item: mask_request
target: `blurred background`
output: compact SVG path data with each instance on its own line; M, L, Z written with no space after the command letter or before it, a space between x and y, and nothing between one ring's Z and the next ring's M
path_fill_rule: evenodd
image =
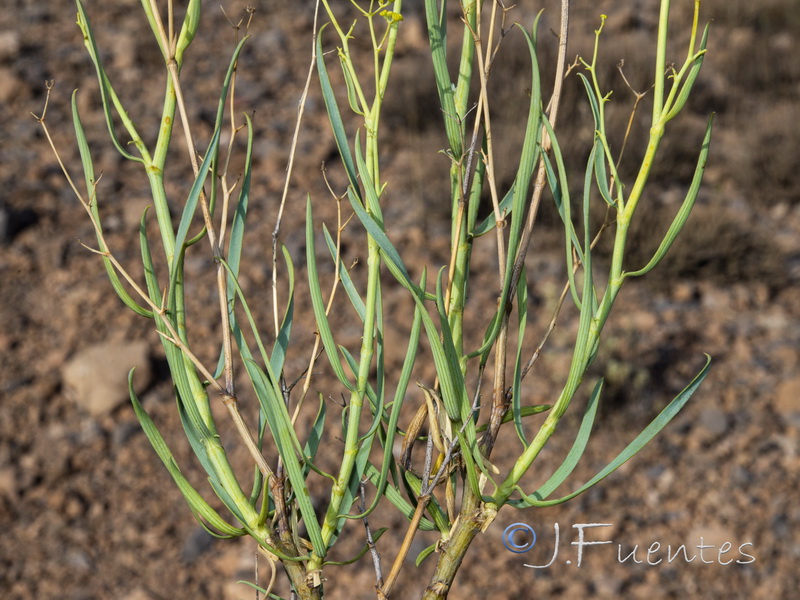
M561 507L517 511L507 507L468 553L451 598L794 598L800 583L800 505L800 183L797 153L800 125L800 7L792 0L705 0L700 21L712 20L708 54L688 106L670 125L632 236L629 267L646 264L684 197L709 114L716 113L711 155L696 210L667 258L655 271L623 289L591 374L607 378L603 401L588 452L564 488L564 493L588 480L641 431L712 355L712 372L683 411L651 445L594 489ZM108 143L95 76L68 0L6 0L0 15L0 525L0 590L4 598L155 600L192 598L249 599L255 594L237 580L268 580L269 570L248 540L215 541L198 526L140 429L126 396L125 375L136 364L138 390L190 479L204 490L205 480L182 437L166 364L151 323L126 311L113 293L99 259L80 245L94 240L90 222L66 182L34 116L43 110L47 80L55 80L46 119L65 164L82 182L69 109L70 95L75 88L101 181L98 192L108 242L121 263L135 265L139 253L135 232L149 197L145 178ZM384 117L384 169L388 231L413 274L446 263L449 237L447 159L437 152L445 146L420 3L408 1ZM250 39L240 61L236 108L255 115L256 140L251 217L241 281L268 320L271 240L296 112L310 60L313 2L271 3L256 0ZM619 65L633 90L645 93L652 70L657 1L574 2L569 57L590 55L601 13L608 15L599 50L600 84L614 92L608 109L612 143L619 148L636 97L620 75ZM155 136L163 91L162 60L137 0L85 1L112 82L144 135ZM336 203L326 190L321 164L338 193L345 187L317 83L312 82L281 239L292 252L304 281L304 194L313 194L316 220L336 225ZM235 34L217 3L204 3L204 20L183 72L191 118L207 141ZM515 157L528 104L529 58L522 36L512 31L503 42L493 75L492 117L500 156ZM544 203L530 252L531 351L544 333L564 278L562 231L552 205ZM567 78L557 131L579 190L593 132L583 88L575 74ZM524 389L531 402L547 402L563 380L577 319L567 309ZM187 261L187 272L199 282L192 298L195 351L211 362L218 352L212 262L201 253ZM558 2L521 2L507 16L529 27L541 7L540 54L545 90L551 90L558 29ZM374 598L374 572L367 556L354 565L326 570L328 598ZM530 491L569 450L581 410L570 416L525 481ZM299 289L294 349L286 371L300 375L314 340L307 296ZM646 141L650 98L644 97L620 167L629 180ZM683 62L693 2L674 2L669 60ZM410 308L402 289L386 293L387 336L407 333ZM525 522L537 532L538 543L529 553L512 555L501 543L505 526ZM402 521L389 510L370 518L372 527L394 527L378 544L385 561L393 560ZM419 598L434 565L430 558L418 570L410 563L395 597ZM497 294L489 284L478 289L468 305L481 333ZM177 199L188 191L186 152L176 135L175 170L170 173L170 193ZM576 547L579 523L610 523L610 527L586 531L586 539L613 543L586 548L579 568ZM476 248L474 266L488 282L495 271L491 244ZM350 226L344 238L347 263L358 258L362 233ZM344 560L362 546L363 529L352 526L353 536L335 550ZM320 363L313 390L336 397L339 392ZM520 449L512 433L493 455L501 467ZM342 314L341 344L357 345L360 333ZM498 180L506 188L514 176L515 160L499 161ZM224 1L224 12L236 23L247 2ZM684 544L688 554L668 562L665 550ZM552 565L538 570L552 559L558 523L561 551ZM368 47L356 39L354 49L369 63ZM410 556L431 544L421 533ZM232 443L230 454L246 465L243 450ZM331 77L340 82L335 57L328 59ZM338 420L337 404L330 402L330 423ZM420 379L432 375L422 360ZM234 148L240 161L244 138Z

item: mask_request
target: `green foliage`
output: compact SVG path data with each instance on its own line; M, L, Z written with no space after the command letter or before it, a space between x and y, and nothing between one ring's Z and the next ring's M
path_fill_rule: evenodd
M348 397L342 419L343 448L334 445L324 451L337 456L335 473L324 473L315 463L331 426L323 399L309 430L295 419L312 381L308 374L299 400L285 368L295 316L295 271L288 249L276 244L273 270L280 255L286 267L282 315L276 301L274 342L269 350L239 281L252 178L253 124L244 117L248 145L238 195L227 184L228 164L221 138L226 125L234 137L241 128L225 116L245 38L236 45L221 89L214 128L198 165L191 126L186 120L180 76L184 55L199 29L201 1L190 0L179 32L173 31L173 14L166 27L154 1L141 2L166 65L166 93L156 143L149 148L137 131L103 66L84 5L77 0L78 23L97 73L105 118L112 144L123 157L140 164L149 183L168 276L159 278L146 232L147 211L143 214L139 233L145 282L141 287L116 259L105 242L99 209L102 203L89 147L73 95L73 117L87 193L78 193L96 230L98 248L115 291L132 311L155 322L174 383L178 410L188 442L207 475L210 488L230 514L220 515L183 476L168 445L129 384L133 408L148 438L197 518L210 531L224 537L251 535L265 555L282 563L300 598L322 598L322 568L351 561L330 561L329 552L350 521L364 521L368 540L358 557L373 549L384 530L370 531L366 517L381 503L392 505L409 523L387 578L374 551L379 598L389 596L417 530L437 531L441 539L418 555L417 564L438 552L434 581L448 584L428 587L425 598L444 598L471 540L489 525L503 505L522 508L562 503L589 489L637 453L679 412L708 373L709 364L617 457L587 482L560 498L548 499L569 477L585 452L600 401L603 380L594 383L571 451L543 485L527 494L520 483L583 388L584 378L596 356L603 329L625 280L653 270L674 244L695 203L710 148L711 119L703 139L694 177L681 207L649 263L628 271L625 258L628 231L645 192L647 180L667 125L684 107L702 66L708 39L708 26L697 43L699 1L683 65L666 68L669 0L662 0L657 40L650 136L634 181L622 182L607 134L604 107L610 99L596 73L604 16L596 33L594 52L579 74L591 109L594 133L583 174L567 172L556 126L568 26L564 19L554 97L546 103L538 65L537 26L505 28L506 11L472 0L462 2L461 49L454 81L447 60L447 1L425 0L427 29L450 166L444 176L451 182L451 258L430 283L424 270L415 279L392 240L383 212L387 182L381 177L380 123L400 26L404 23L401 0L351 2L360 18L348 28L329 0L320 0L329 22L315 34L315 64L331 128L348 181L346 193L367 253L366 289L359 289L340 259L341 222L334 235L323 227L324 243L334 264L335 281L326 300L321 280L313 199L308 195L305 217L307 280L318 338L310 365L322 354ZM526 327L529 317L526 257L543 189L548 188L564 226L565 290L580 316L567 378L551 405L530 405L522 395L522 382L547 339L526 362ZM530 58L530 100L518 158L495 153L489 101L490 71L503 35L523 35ZM194 325L186 316L185 254L205 238L216 263L222 332L220 358L212 373L192 352L187 334ZM397 283L405 289L414 314L401 371L396 376L385 373L386 340L382 290ZM497 247L497 308L493 315L465 318L473 244L494 242ZM176 228L171 219L163 175L173 159L167 150L178 111L196 177L188 185ZM215 395L224 404L252 458L256 471L248 493L228 460L210 407ZM357 354L337 343L337 324L328 317L340 284L362 325L361 346ZM247 423L237 408L234 368L245 370L260 404L257 423ZM408 389L422 344L431 349L437 379L419 384L424 401L402 411L415 395ZM491 464L491 451L500 435L517 436L522 448L506 473ZM322 33L327 27L334 33L345 86L337 91L330 80ZM612 261L602 278L592 257L595 242L613 228ZM591 230L589 214L593 202L605 203L614 226ZM494 171L507 159L517 166L509 189L499 189ZM372 54L367 67L350 51L353 38L368 38ZM308 478L321 474L329 496L312 501ZM467 348L465 327L485 331L479 347ZM479 223L478 205L486 194L492 199L492 215ZM350 132L340 109L342 98L360 123ZM570 198L571 176L583 179L581 199ZM263 448L268 436L278 454L266 457ZM120 121L131 143L117 137L115 122ZM363 489L368 482L375 498L367 507ZM425 444L424 462L412 451L415 444ZM321 521L313 508L327 499ZM198 212L203 218L203 228L194 232ZM402 457L393 449L402 437ZM491 364L491 386L483 381Z

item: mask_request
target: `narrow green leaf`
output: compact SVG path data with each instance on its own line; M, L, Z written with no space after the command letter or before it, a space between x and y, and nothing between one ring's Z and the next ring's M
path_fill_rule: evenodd
M175 57L176 62L180 66L182 63L183 54L193 40L199 27L201 12L201 0L190 0L185 15L183 23L176 46Z
M260 587L254 583L244 580L240 580L236 583L246 585L264 595L272 600L286 600L286 599L273 593L269 592L263 588Z
M245 531L241 528L235 527L229 524L212 508L205 501L182 474L169 448L149 415L139 401L133 387L133 374L135 369L131 369L128 378L129 393L134 410L144 432L157 454L177 485L189 505L192 512L198 520L209 525L221 533L221 537L235 537L244 535Z
M359 443L372 436L375 432L382 421L385 420L384 401L385 399L383 393L374 389L371 384L367 383L365 393L370 401L370 405L373 415L373 421L366 433L358 438ZM339 346L340 351L345 358L347 363L354 375L357 375L358 369L358 363L349 351L342 346Z
M376 508L386 489L389 471L393 462L394 441L397 431L397 424L399 420L400 413L412 373L419 347L419 341L421 330L421 314L419 310L415 310L406 354L395 394L387 427L386 438L383 443L384 450L379 479L375 483L377 490L375 499L371 505L360 517L367 516ZM420 286L425 285L422 281Z
M701 41L700 50L696 53L687 77L674 104L663 118L665 123L675 117L682 109L687 101L692 89L701 69L705 57L708 37L710 27L710 23L705 26Z
M184 207L177 233L175 246L179 253L186 245L186 239L190 225L193 219L200 196L203 191L203 187L210 171L210 166L212 161L219 148L220 128L217 128L214 133L196 177Z
M351 187L348 190L348 197L352 207L357 217L369 234L376 242L380 248L382 254L386 261L387 266L400 283L404 285L407 289L413 289L416 287L412 281L398 252L385 233L381 225L367 212Z
M279 375L283 372L283 368L291 336L294 312L294 288L295 284L294 275L294 268L290 253L284 244L280 244L282 253L287 266L288 276L288 290L287 305L278 335L273 346L273 351L270 360L273 373Z
M600 379L595 386L590 397L578 432L572 447L562 463L545 483L534 492L533 496L541 500L545 499L562 484L572 472L582 456L589 440L599 405L599 401L604 379Z
M463 140L462 125L459 121L454 98L455 87L451 81L447 66L446 47L446 19L444 13L446 3L442 2L441 11L437 10L437 0L425 0L425 6L427 26L436 83L438 93L450 150L454 157L461 157L463 150Z
M81 0L76 0L78 12L78 19L77 23L84 37L84 43L95 66L100 89L105 119L110 137L117 151L125 158L132 161L142 163L149 162L149 156L140 137L137 133L120 102L110 82L102 65L93 32L86 12ZM111 107L113 103L126 128L131 135L138 148L143 154L142 158L136 157L126 151L116 135Z
M77 90L74 90L71 101L73 122L86 183L88 199L93 217L98 228L102 227L99 213L98 202L96 195L96 183L92 158L80 117L77 104ZM154 318L152 311L142 306L134 300L125 288L111 261L105 255L102 258L105 269L114 290L123 302L127 306L137 314L149 318ZM98 243L98 248L102 253L108 250L103 243L99 231L96 235Z
M326 413L326 406L321 392L319 398L320 403L318 411L311 429L309 432L308 439L304 447L304 456L309 459L304 468L304 476L306 476L310 468L310 463L314 462L317 452L319 448L324 428Z
M349 351L344 346L339 346L339 351L341 352L344 359L353 375L357 375L358 369L358 362ZM378 404L379 400L376 391L368 381L365 389L365 393L373 408L373 413Z
M359 176L363 182L366 200L366 207L370 214L382 230L385 229L383 221L379 197L375 187L375 183L372 178L362 155L360 143L359 135L357 132L355 143L356 164L358 170Z
M624 277L637 277L645 274L651 270L662 260L669 250L688 219L694 206L702 180L710 147L713 121L713 113L708 122L693 178L684 200L678 212L653 257L643 268L633 272L624 273Z
M245 365L261 405L267 417L270 429L292 486L297 504L308 532L316 556L325 556L325 546L322 539L320 526L317 520L303 473L296 452L301 449L281 395L276 393L273 373L268 377L252 359L245 359Z
M340 256L338 271L339 278L351 303L355 309L361 321L364 321L366 308L363 300L356 289L348 270L342 261ZM326 243L333 259L335 263L337 259L337 253L336 244L324 223L323 226L323 231Z
M520 410L520 416L523 418L543 413L551 409L553 405L540 405L522 406ZM514 421L514 416L512 412L507 412L500 423L505 424ZM484 422L484 424L476 428L476 432L479 433L485 432L488 428L488 424Z
M365 115L359 106L357 95L353 79L353 75L347 67L347 63L342 55L340 55L340 62L345 81L346 88L347 92L348 102L352 111L356 114L361 116Z
M587 96L589 100L594 122L595 130L598 131L602 128L603 124L600 112L600 108L599 101L595 93L595 91L592 85L584 74L578 72L578 75L584 85Z
M230 231L230 239L226 259L233 275L229 276L233 278L238 277L243 246L243 242L249 205L251 180L252 176L252 166L254 135L252 121L248 114L244 114L247 128L247 144L243 175L240 189ZM232 302L234 298L234 291L229 284L228 295L228 303Z
M248 303L240 286L237 279L233 278L231 281L244 311L246 318L254 337L262 359L264 363L270 365L268 372L273 373L271 366L272 362L263 343L258 329ZM231 329L238 348L243 358L248 359L252 359L252 355L245 339L244 334L237 322L236 326ZM225 260L219 259L221 264L225 267L229 275L232 273L229 266ZM280 396L280 390L276 382L273 386L275 393Z
M536 498L536 494L527 497L516 485L515 487L522 495L522 499L509 501L508 504L520 508L551 506L565 502L584 492L609 475L635 455L663 429L683 407L709 373L711 357L706 354L707 362L703 368L689 385L664 408L659 414L623 451L592 479L572 493L562 498L548 501L541 501Z
M524 448L527 448L528 444L522 424L521 387L521 381L523 365L523 355L524 337L527 321L527 306L528 296L526 272L524 265L519 280L517 289L518 309L518 337L512 387L512 414L515 427L518 436Z
M567 272L571 295L574 303L580 310L581 302L575 279L575 258L572 253L574 248L579 261L584 262L583 254L571 216L571 204L566 170L558 141L546 115L542 120L551 139L553 156L556 160L556 166L558 174L558 195L553 187L552 166L547 154L543 154L548 171L549 181L556 205L565 227L565 237Z
M140 238L140 245L145 278L148 293L156 304L160 304L160 291L150 248L146 232L146 219L148 211L150 207L148 205L143 212L140 222L139 234Z
M400 491L392 485L387 485L385 489L385 497L410 521L415 512L414 507L405 499ZM374 484L379 480L380 474L377 468L368 463L365 473ZM425 531L432 531L437 530L436 525L425 517L421 519L419 529Z
M424 562L427 557L434 553L435 549L436 551L437 544L433 544L426 548L419 553L415 560L415 566L419 567L422 562Z
M321 27L317 37L316 46L317 68L324 101L333 132L335 141L351 186L359 194L359 184L355 167L337 101L328 75L321 44L321 40L326 24Z
M213 215L216 193L215 178L219 152L219 136L222 128L229 87L234 76L238 59L244 45L249 40L249 36L245 36L238 44L235 49L230 62L223 82L217 107L214 132L203 162L205 169L201 166L189 196L181 221L181 227L184 223L183 219L187 217L187 209L194 194L199 195L202 191L204 182L210 170L212 174L211 200L209 204L209 212ZM205 236L206 232L204 225L200 232L193 238L185 242L187 247L196 243ZM190 221L194 213L193 206L188 216ZM181 246L176 240L176 247L179 251ZM197 188L198 180L202 178L199 188Z
M317 268L317 260L315 248L312 209L310 196L307 196L306 223L306 251L308 276L311 298L318 330L326 354L329 362L340 382L349 390L354 390L355 386L348 378L343 369L330 326L320 285Z
M605 147L598 133L595 134L596 139L595 144L596 147L593 168L598 188L603 199L609 206L616 208L616 203L611 196L609 186L607 174L607 169Z

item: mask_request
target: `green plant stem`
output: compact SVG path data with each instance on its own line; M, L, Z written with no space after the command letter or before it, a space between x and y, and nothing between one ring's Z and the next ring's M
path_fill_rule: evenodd
M368 233L368 255L367 264L368 276L363 325L363 333L356 384L350 395L348 407L348 421L345 436L345 447L338 476L331 492L331 498L321 530L324 544L327 548L338 531L342 512L350 509L343 506L346 489L350 486L357 455L359 451L359 426L375 349L377 320L379 311L381 254L379 244ZM379 199L381 194L378 136L381 109L391 67L397 35L397 23L390 24L385 48L381 50L375 37L372 16L368 16L373 43L373 53L375 73L375 94L371 107L367 111L367 102L359 84L354 66L350 56L347 36L338 24L326 0L322 2L340 38L342 63L353 81L362 107L366 132L365 160L368 175L373 186L375 197ZM365 207L370 215L382 222L378 207L365 202ZM309 572L321 568L322 557L315 556L309 564ZM402 7L402 0L395 0L393 10L399 14ZM379 60L380 50L385 52L382 65Z
M662 0L655 73L657 110L654 111L648 144L637 175L626 202L619 204L617 218L614 245L608 279L608 284L602 299L591 318L585 342L576 347L567 382L553 408L534 439L514 466L507 477L494 494L493 499L497 506L502 506L514 490L522 476L529 468L553 433L582 381L583 376L592 359L602 331L625 278L623 262L629 229L635 211L642 196L664 133L668 116L663 110L663 74L669 6L669 0Z
M664 103L664 91L666 60L666 53L668 30L668 22L670 6L670 0L661 0L657 41L656 64L654 87L653 123L660 121Z
M469 95L476 47L469 30L476 31L478 16L478 0L466 0L461 3L462 15L464 22L464 33L462 37L462 43L457 82L454 97L456 112L455 116L461 124L463 140L464 122L469 101Z
M508 476L493 496L494 503L498 506L502 506L514 490L523 475L527 471L555 430L579 386L592 358L601 333L624 281L623 264L624 253L631 217L640 197L661 138L663 134L663 127L652 129L650 142L638 176L625 210L619 212L608 285L603 297L589 324L589 330L585 342L576 347L566 385L534 439L515 464Z
M451 530L450 535L446 542L442 544L438 561L430 583L423 594L423 600L446 600L457 572L470 545L476 536L490 524L497 512L487 508L478 501L467 486L465 490L465 501L462 505L461 511Z
M359 425L373 354L376 317L376 305L380 273L380 250L374 239L369 237L368 271L368 284L361 352L356 386L350 396L348 412L348 424L345 441L345 448L339 473L331 494L331 502L328 508L322 528L322 540L327 547L337 530L345 492L349 484L358 451ZM321 566L321 557L316 558L308 567L312 570Z
M291 582L292 587L301 600L322 600L322 588L318 585L314 578L309 576L309 572L303 562L299 560L281 560L284 569ZM256 540L263 540L285 555L294 557L298 555L291 531L287 529L279 529L278 538L272 537L273 533L268 525L262 524L250 528ZM270 550L262 545L270 559L273 560Z
M171 222L171 218L165 190L163 169L155 165L146 165L146 170L152 196L160 234L166 260L168 265L172 265L175 258L175 234Z

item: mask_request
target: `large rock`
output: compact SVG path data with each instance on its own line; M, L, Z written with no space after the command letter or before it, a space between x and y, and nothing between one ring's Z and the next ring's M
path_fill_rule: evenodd
M62 369L62 379L67 396L92 415L99 416L109 412L129 399L127 381L128 371L135 366L134 386L139 391L150 382L152 375L147 343L142 341L124 343L102 343L85 348L69 360Z

